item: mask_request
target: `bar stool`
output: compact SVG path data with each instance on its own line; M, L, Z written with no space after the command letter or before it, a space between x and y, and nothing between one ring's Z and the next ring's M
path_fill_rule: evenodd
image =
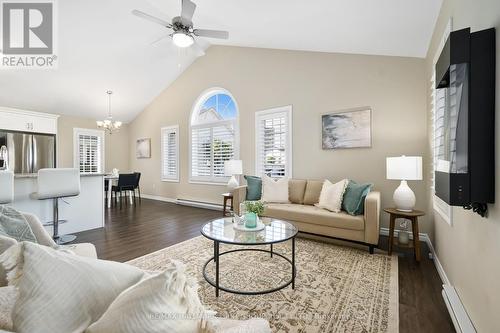
M0 204L7 204L13 202L14 196L14 175L12 171L0 171Z
M39 200L44 200L53 199L53 239L58 244L63 244L74 241L77 237L74 235L59 235L58 230L60 220L59 219L58 202L60 198L78 196L80 193L80 175L78 169L68 168L48 168L38 170L38 191L32 194L32 198Z

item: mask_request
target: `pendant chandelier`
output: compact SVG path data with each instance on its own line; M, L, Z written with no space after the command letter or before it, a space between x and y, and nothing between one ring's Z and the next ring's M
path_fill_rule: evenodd
M109 90L109 91L105 92L108 94L108 116L105 120L101 121L96 121L97 125L98 128L103 129L109 133L110 134L117 131L121 128L123 122L119 121L114 121L112 116L111 107L111 96L113 92Z

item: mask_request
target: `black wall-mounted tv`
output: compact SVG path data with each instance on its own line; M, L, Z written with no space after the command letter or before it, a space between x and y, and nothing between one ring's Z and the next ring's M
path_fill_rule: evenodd
M495 77L496 45L494 28L471 33L469 28L451 32L435 67L436 85L444 111L439 117L435 131L437 155L435 171L435 194L449 205L458 206L473 210L483 216L487 213L487 204L495 202Z

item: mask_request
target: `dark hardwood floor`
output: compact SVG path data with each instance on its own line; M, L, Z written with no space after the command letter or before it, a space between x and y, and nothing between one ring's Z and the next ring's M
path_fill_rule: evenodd
M200 227L208 220L220 216L221 212L177 205L158 201L143 199L141 204L134 206L124 205L122 209L116 208L106 209L106 228L82 232L77 234L77 242L91 242L96 246L99 258L123 262L161 249L200 235ZM412 332L438 333L455 332L453 325L441 296L441 281L433 262L428 256L429 251L426 244L422 242L422 261L418 265L414 260L411 252L399 252L399 316L401 333ZM382 236L379 244L381 249L387 249L388 237Z

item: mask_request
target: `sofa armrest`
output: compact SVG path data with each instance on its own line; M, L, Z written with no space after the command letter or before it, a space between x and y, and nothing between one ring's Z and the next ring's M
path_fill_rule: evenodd
M379 238L380 222L380 207L381 205L380 192L373 191L368 194L365 199L364 215L365 223L365 243L371 244L378 245Z
M233 209L235 214L240 215L240 204L245 201L246 197L246 191L247 187L246 185L242 185L237 187L233 190Z

